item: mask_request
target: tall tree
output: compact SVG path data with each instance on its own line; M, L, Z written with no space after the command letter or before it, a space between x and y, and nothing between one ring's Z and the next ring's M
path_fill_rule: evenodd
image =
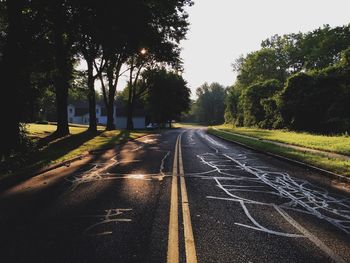
M9 84L11 85L1 85L7 89L7 96L2 96L3 99L10 97L12 106L10 110L3 108L9 104L2 100L1 107L2 121L6 124L6 128L2 129L1 155L2 159L8 157L14 149L20 146L21 132L20 117L23 110L24 95L25 91L29 86L29 74L27 50L28 48L28 36L24 24L23 12L25 5L25 0L13 1L9 0L2 4L3 17L2 20L7 20L7 30L0 63L0 71L3 75L3 83Z
M99 73L94 73L94 63L101 58L101 53L100 46L101 44L99 40L97 14L98 10L96 1L91 1L91 0L82 2L75 0L73 2L74 25L75 24L77 28L77 47L78 51L82 56L86 63L87 67L87 85L88 89L87 92L87 96L89 104L89 126L88 130L92 132L97 132L96 109L96 102L95 81ZM103 64L99 70L100 72L103 68Z
M225 99L226 95L226 91L224 87L218 83L213 83L209 85L205 83L197 89L196 93L198 97L196 103L196 113L198 121L204 123L211 124L209 125L222 123L224 121Z
M94 66L101 84L103 96L107 112L107 124L106 129L111 130L115 129L114 120L114 107L118 82L121 72L122 67L132 52L132 50L135 50L137 45L137 35L143 36L142 31L141 31L145 26L143 2L134 0L121 2L104 0L98 7L96 17L97 15L97 24L101 42L102 56L99 62L95 62ZM131 12L135 15L130 16Z
M144 65L135 63L135 59L139 56L141 48L146 48L149 52L148 58L154 58L154 62L166 62L170 64L179 62L179 50L178 45L180 40L184 38L188 28L187 14L183 8L187 5L191 5L193 1L187 0L173 1L175 0L155 1L151 0L143 1L132 0L116 4L108 2L102 8L107 8L102 14L103 25L100 29L103 35L102 50L103 48L103 57L106 62L104 73L99 75L107 109L107 129L114 129L113 114L113 108L116 92L116 88L121 71L122 65L129 62L131 80L130 85L130 99L128 104L129 120L129 129L132 125L133 95L137 95L133 90L133 83L137 83L138 77ZM131 12L134 16L130 16Z
M282 55L278 53L275 49L269 48L263 48L259 50L249 53L243 60L240 66L239 66L237 79L241 85L247 87L253 84L271 79L276 79L282 82L286 80L288 74L287 70L289 66Z
M55 0L50 3L50 12L52 20L52 38L54 50L55 67L54 83L56 95L57 119L57 129L55 133L58 136L64 136L69 134L68 117L67 107L68 91L71 84L73 65L72 57L73 37L69 22L71 22L71 8L66 0Z
M232 67L238 74L236 83L231 87L228 94L226 115L227 119L238 125L256 125L271 128L286 125L291 128L298 129L306 129L325 130L327 115L331 114L334 122L337 118L340 123L345 123L344 116L340 119L333 115L335 107L328 111L323 112L330 107L324 100L336 100L333 95L336 90L346 98L348 93L341 91L347 89L347 84L342 84L343 88L339 90L338 78L343 78L342 70L334 70L335 66L339 68L342 53L350 44L350 25L331 28L328 24L310 32L282 35L275 35L268 39L262 41L260 49L236 60ZM267 83L274 79L282 83L287 87L281 93L265 94ZM341 125L337 124L332 127Z
M185 80L179 75L173 72L167 72L164 68L160 70L156 69L145 72L144 77L147 81L149 88L146 98L147 107L153 122L164 124L168 122L171 126L171 121L175 119L180 119L181 113L188 110L190 106L190 91Z
M133 120L132 120L134 108L139 95L137 93L142 92L146 89L142 89L142 91L137 91L137 86L136 88L141 71L146 60L143 59L138 57L132 56L129 60L130 69L129 70L128 94L127 107L127 129L130 130L134 129L133 125ZM140 52L140 56L145 56L147 51L143 48ZM142 86L146 88L145 84ZM136 71L135 73L133 72Z

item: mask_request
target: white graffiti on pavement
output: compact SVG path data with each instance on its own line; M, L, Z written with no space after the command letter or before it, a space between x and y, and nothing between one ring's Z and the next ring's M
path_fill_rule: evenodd
M228 200L238 202L253 225L249 226L238 222L235 224L242 226L283 236L296 237L301 237L302 235L296 234L282 233L265 228L254 219L245 204L252 204L268 206L281 209L291 210L312 215L328 222L348 234L350 234L350 200L330 193L325 189L315 186L305 180L293 178L287 173L270 171L265 167L249 165L249 162L254 159L243 154L236 155L232 154L205 153L197 156L202 162L221 176L212 176L215 181L218 188L222 190L228 197L226 198L209 196L209 198ZM268 203L257 200L253 200L249 193L254 193L271 195L279 197L280 203Z

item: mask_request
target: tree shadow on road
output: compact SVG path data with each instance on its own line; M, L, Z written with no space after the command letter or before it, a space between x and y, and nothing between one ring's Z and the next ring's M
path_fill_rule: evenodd
M79 147L88 141L102 133L100 132L93 133L86 131L81 133L70 135L60 138L58 138L54 135L50 135L41 140L39 144L42 147L38 147L31 152L29 156L19 157L17 158L21 160L13 160L13 163L7 165L6 170L0 171L2 175L0 178L1 179L1 184L7 184L7 181L21 181L20 178L24 179L30 177L30 175L38 172L44 167L48 165L53 161L59 159L75 149Z

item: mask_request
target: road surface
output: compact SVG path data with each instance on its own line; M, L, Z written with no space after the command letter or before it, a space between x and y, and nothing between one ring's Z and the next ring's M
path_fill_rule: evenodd
M344 192L336 192L309 180L315 174L302 168L244 148L209 135L202 129L174 129L140 138L108 151L32 178L1 193L0 198L0 262L200 262L350 262L350 196Z

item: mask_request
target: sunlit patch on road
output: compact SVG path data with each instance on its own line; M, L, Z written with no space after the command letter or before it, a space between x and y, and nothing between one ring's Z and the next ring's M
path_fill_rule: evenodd
M132 160L119 160L120 154L116 155L107 162L101 163L95 163L88 165L88 166L78 170L65 179L71 184L70 190L75 190L79 185L98 181L113 180L129 179L142 180L156 180L161 181L166 176L172 176L166 173L165 168L165 162L170 154L168 150L160 161L159 172L157 173L144 173L140 172L127 174L128 173L118 173L110 172L109 169L113 167L117 167L122 164L130 164L142 162L142 160L130 159ZM135 148L138 149L139 147Z
M148 140L144 140L143 143L147 143L148 144L153 143L157 141L156 139L146 139Z

